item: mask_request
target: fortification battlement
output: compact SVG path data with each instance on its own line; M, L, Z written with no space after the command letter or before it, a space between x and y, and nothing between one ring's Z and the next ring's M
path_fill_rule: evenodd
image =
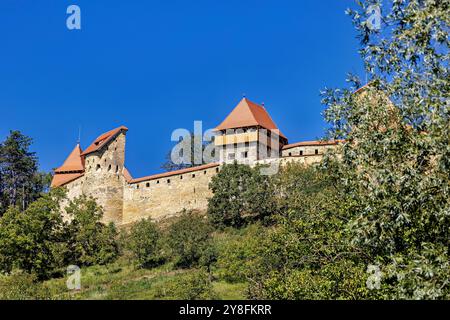
M184 209L204 211L207 207L208 200L212 195L209 186L212 177L218 173L222 165L235 162L252 165L277 163L281 165L294 161L308 165L319 162L327 149L336 147L341 141L307 141L289 144L286 136L281 132L264 107L244 98L215 130L216 136L214 143L218 161L200 166L138 178L133 178L125 165L125 155L127 127L122 126L102 134L83 151L78 143L60 168L54 169L54 176L51 184L52 188L63 187L67 189L68 200L84 195L93 196L104 209L104 223L113 222L117 225L129 224L145 218L160 220L176 215Z

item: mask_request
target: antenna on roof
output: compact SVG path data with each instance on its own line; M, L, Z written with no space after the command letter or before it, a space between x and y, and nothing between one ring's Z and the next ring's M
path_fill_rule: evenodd
M81 136L81 126L80 124L79 128L77 144L80 144Z

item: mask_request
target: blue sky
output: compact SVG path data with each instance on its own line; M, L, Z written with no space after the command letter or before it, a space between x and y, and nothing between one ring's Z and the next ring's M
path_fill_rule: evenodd
M78 126L82 127L81 142L83 149L101 133L121 125L129 127L126 160L127 166L135 177L157 172L172 144L170 140L172 131L178 128L193 129L193 120L202 120L205 128L212 128L220 123L245 94L251 101L264 104L285 135L293 142L321 137L326 127L321 114L323 109L318 92L325 87L344 87L347 71L364 76L362 62L357 52L359 45L351 20L343 11L355 3L351 0L314 0L272 1L232 0L186 1L48 0L44 1L0 0L0 140L4 139L11 129L20 130L34 139L33 150L38 153L41 169L47 171L61 164L75 144L78 136ZM66 8L74 3L81 8L82 30L69 31L66 27Z

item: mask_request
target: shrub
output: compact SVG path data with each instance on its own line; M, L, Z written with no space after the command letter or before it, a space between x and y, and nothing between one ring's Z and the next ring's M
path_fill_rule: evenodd
M8 276L0 276L0 300L46 300L51 298L50 290L41 283L38 282L38 278L36 275L19 272Z
M33 202L23 213L16 208L11 207L0 220L0 270L4 272L8 273L17 268L26 272L35 274L40 279L48 278L58 269L63 265L66 248L64 241L64 226L59 208L59 202L63 195L58 191L54 191Z
M164 283L164 287L157 288L156 298L170 299L175 300L205 300L216 299L216 295L213 289L212 283L210 281L208 272L204 269L200 269L187 272L187 273L176 277L167 283Z
M127 245L126 246L131 252L133 256L136 260L139 266L143 268L155 266L163 260L160 251L160 242L161 234L155 223L148 219L144 219L133 225L126 241Z
M208 201L208 215L214 226L221 228L229 226L234 227L240 227L250 222L264 219L272 214L275 209L272 195L273 193L272 185L268 176L261 175L259 166L252 168L247 165L239 164L235 163L230 165L224 165L219 173L213 177L210 186L214 196Z
M224 241L220 246L217 262L217 267L219 271L219 275L228 282L246 282L251 274L253 274L255 269L261 261L259 261L258 248L265 233L265 229L257 224L248 227L243 235L232 236Z
M204 217L185 211L179 219L171 225L168 232L167 241L176 264L181 267L187 268L198 265L200 259L210 243L212 228Z
M96 264L106 264L112 262L117 258L118 254L117 232L114 224L104 225L101 221L103 214L102 210L96 203L94 199L82 196L71 201L66 209L67 213L72 219L68 227L68 240L69 254L68 263L88 266Z

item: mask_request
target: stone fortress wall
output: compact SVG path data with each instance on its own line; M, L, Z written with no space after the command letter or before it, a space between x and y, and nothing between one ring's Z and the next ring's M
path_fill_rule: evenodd
M136 179L129 178L124 172L122 153L124 149L125 133L122 133L103 154L99 153L86 158L86 171L84 176L65 185L69 199L73 199L83 194L94 197L104 210L104 223L113 222L117 225L126 225L140 220L144 218L150 218L157 221L175 216L185 209L203 211L207 209L208 199L213 196L209 186L212 178L220 171L220 164L212 164ZM291 162L295 162L309 165L320 162L326 150L335 147L334 143L329 145L304 146L283 150L281 158L255 161L254 164L269 164L275 161L282 165ZM119 146L120 152L115 151L115 146ZM301 156L299 150L303 150Z
M291 162L295 162L309 165L320 162L327 150L338 145L340 141L313 141L287 144L287 139L279 131L264 108L244 99L217 129L218 133L215 140L219 162L186 169L134 179L125 167L125 155L127 128L121 127L101 135L83 152L78 145L60 168L56 169L51 187L66 187L68 199L73 199L82 195L92 196L104 208L104 223L113 222L119 226L127 225L145 218L156 220L162 220L178 214L185 209L192 210L205 211L212 193L209 187L211 180L220 170L221 165L235 161L250 165L275 163L281 165ZM261 137L265 129L278 131L276 138L280 141L275 158L272 154L264 152L273 146ZM235 127L236 122L245 129L237 134L222 130Z

